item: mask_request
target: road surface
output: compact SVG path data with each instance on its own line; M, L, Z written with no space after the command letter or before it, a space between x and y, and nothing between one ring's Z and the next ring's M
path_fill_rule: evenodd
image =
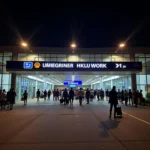
M42 99L38 104L35 100L28 100L28 105L24 106L21 101L17 103L12 111L0 111L0 150L39 150L94 150L108 150L112 149L117 150L150 150L150 108L140 106L137 108L130 106L126 106L122 105L123 114L123 118L119 119L109 119L109 106L107 101L98 101L96 100L88 105L83 100L83 106L79 106L78 101L75 101L74 106L65 106L61 104L58 101L54 102L52 100L44 102Z

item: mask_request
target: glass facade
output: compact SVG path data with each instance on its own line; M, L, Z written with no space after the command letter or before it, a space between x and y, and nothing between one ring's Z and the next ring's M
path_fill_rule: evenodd
M130 76L119 77L115 79L108 79L107 81L103 80L103 87L105 91L106 89L111 90L112 86L116 86L116 90L117 89L123 90L121 89L126 90L124 89L128 90L132 88L131 83L131 76L129 75Z
M0 53L0 89L5 89L6 91L10 91L9 90L11 87L11 74L10 73L6 71L6 61L12 60L12 53Z
M146 95L147 92L150 92L150 54L136 54L135 57L135 61L143 62L142 63L142 72L140 72L140 73L136 75L137 87L138 90L143 90L143 94Z
M19 53L18 56L18 60L21 61L49 61L72 62L119 62L117 61L124 62L130 62L130 55L128 54L118 54L120 55L116 54L52 54L42 53L44 54L40 53L38 54L28 53Z
M18 53L17 55L18 61L48 61L69 62L116 62L120 61L121 62L129 62L130 60L130 54L60 54L40 53ZM135 54L135 61L142 62L143 68L142 67L142 72L136 74L136 78L137 88L139 90L143 90L143 94L146 95L147 92L150 92L150 54ZM5 89L7 92L11 87L11 73L7 72L6 69L6 61L12 60L12 53L8 53L2 52L4 53L0 53L0 89ZM45 89L44 88L43 82L38 81L37 83L34 81L30 79L26 79L22 77L18 76L17 75L16 84L16 89L18 93L18 95L21 95L24 89L27 88L31 93L29 94L30 98L34 97L35 96L33 93L35 85L37 84L37 86L41 91ZM113 84L117 86L117 88L124 88L124 87L129 89L131 86L131 78L129 74L128 77L121 78L117 79L115 79L112 81L106 81L103 83L103 87L110 89L110 85ZM46 89L52 88L51 87L51 85L47 84L46 85ZM99 85L96 85L97 88L99 88Z
M40 91L44 91L45 89L48 90L50 89L50 91L52 87L51 84L46 83L46 87L44 89L44 80L43 82L41 81L36 80L32 79L19 75L17 75L16 82L16 86L17 100L20 100L25 90L27 90L28 94L28 98L31 99L35 98L36 96L36 92L38 88Z

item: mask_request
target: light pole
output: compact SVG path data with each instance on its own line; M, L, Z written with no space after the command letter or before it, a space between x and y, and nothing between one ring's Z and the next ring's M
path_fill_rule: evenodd
M76 49L76 44L74 43L72 43L71 46L72 50L73 48L73 54L74 52L75 47Z

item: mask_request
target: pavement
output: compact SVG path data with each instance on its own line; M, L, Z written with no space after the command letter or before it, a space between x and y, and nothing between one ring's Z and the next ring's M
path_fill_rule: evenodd
M21 101L17 102L13 110L6 110L0 111L0 150L40 150L104 150L108 150L112 149L117 150L150 150L150 107L146 107L140 106L136 108L131 106L125 106L121 104L120 105L123 111L123 118L109 119L109 106L107 101L98 101L96 100L87 105L85 101L83 101L83 106L79 106L79 103L76 99L73 106L60 104L59 101L45 101L42 99L38 103L34 100L28 100L28 105L25 107Z

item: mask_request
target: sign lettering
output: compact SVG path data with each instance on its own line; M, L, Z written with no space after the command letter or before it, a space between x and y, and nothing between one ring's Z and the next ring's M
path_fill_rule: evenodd
M7 71L22 71L26 70L33 71L54 71L142 71L142 63L140 62L50 62L36 61L38 62L33 61L29 62L19 61L7 61L6 67Z

